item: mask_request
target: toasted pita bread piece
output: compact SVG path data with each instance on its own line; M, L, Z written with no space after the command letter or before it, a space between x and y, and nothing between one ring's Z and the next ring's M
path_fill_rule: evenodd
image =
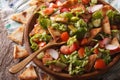
M48 30L55 41L59 40L60 38L61 33L57 30L52 28L53 27L48 27Z
M37 21L37 24L35 24L33 29L30 33L29 36L33 36L34 34L41 33L41 34L45 32L48 33L48 30L45 29L41 27L39 23Z
M13 14L11 18L13 20L21 23L26 24L29 19L34 12L36 10L37 6L31 6L31 7L22 12Z
M109 34L111 34L111 31L110 24L108 16L105 16L102 23L103 23L103 26L102 26L104 33Z
M27 57L29 54L26 49L25 50L22 46L14 45L14 50L13 55L14 59L17 59Z
M23 39L24 26L23 25L19 27L9 35L8 34L8 38L17 43L21 45L22 45Z
M90 31L90 37L88 39L88 43L91 42L92 39L100 32L102 28L101 27L99 28L95 28Z
M30 0L29 5L32 6L36 6L34 5L38 6L42 4L43 2L43 0Z
M117 37L114 37L111 42L112 45L120 46L119 41Z
M77 4L78 2L78 0L66 0L62 5L62 7L64 7L68 8L72 6Z
M30 67L26 69L23 73L19 75L20 80L36 80L38 77L35 70L33 66L30 66Z

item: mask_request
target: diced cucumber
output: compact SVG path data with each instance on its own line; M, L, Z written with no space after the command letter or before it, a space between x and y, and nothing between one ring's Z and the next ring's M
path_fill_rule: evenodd
M56 61L55 65L61 67L61 68L65 68L67 65L59 61Z
M99 27L101 24L101 19L95 19L97 20L93 20L92 23L94 27Z

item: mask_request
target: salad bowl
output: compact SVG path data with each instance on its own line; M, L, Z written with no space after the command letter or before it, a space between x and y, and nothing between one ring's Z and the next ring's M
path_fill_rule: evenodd
M114 63L117 63L120 57L120 56L118 53L116 54L111 55L111 59L113 59L108 63L110 64L106 64L108 65L103 69L99 69L101 70L97 69L86 73L81 74L71 75L67 73L61 72L57 72L53 71L47 67L42 63L42 60L41 62L38 58L34 58L33 60L35 64L39 66L42 70L51 75L61 80L65 80L63 79L67 80L71 80L76 79L76 80L85 79L89 79L101 74L105 73L107 71L114 65L116 64ZM39 13L37 12L41 9L39 7L37 11L36 9L36 13L33 14L26 25L26 27L24 33L24 40L27 51L28 51L31 55L34 50L31 49L30 36L30 34L34 27L38 18L39 18ZM116 10L116 9L109 5L109 4L102 0L98 0L98 2L99 4L108 5L114 10ZM93 11L97 9L96 8L92 8L92 11L89 7L88 10L90 9L90 12L88 13L91 13L91 11L95 12ZM102 6L100 5L99 5L98 8ZM99 25L95 24L96 25L98 26Z

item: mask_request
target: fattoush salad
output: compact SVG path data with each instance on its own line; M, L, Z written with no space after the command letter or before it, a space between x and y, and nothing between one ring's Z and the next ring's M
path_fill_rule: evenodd
M102 70L106 68L107 66L112 60L114 56L115 55L120 52L120 44L119 46L120 38L120 13L112 8L110 5L107 5L103 4L97 0L67 0L63 2L61 1L63 0L52 0L51 2L47 2L42 5L41 4L40 10L36 13L40 15L39 16L34 27L32 31L30 32L29 37L31 48L34 51L38 50L39 48L43 47L51 41L54 41L65 42L67 43L58 47L52 47L40 53L37 57L45 66L56 72L65 73L72 75L79 75L91 72L97 70Z

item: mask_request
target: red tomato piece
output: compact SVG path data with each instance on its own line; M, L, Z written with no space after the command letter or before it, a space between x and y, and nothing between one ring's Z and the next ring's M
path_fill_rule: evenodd
M104 60L102 59L97 59L94 66L95 69L105 69L106 68L106 64Z
M70 54L70 51L69 46L61 46L60 51L61 53L66 54Z
M67 41L69 39L69 35L68 32L63 32L61 35L61 40L63 41Z
M61 13L65 12L69 12L69 9L67 8L64 8L60 9L60 11Z
M83 58L85 54L85 49L83 47L79 49L78 52L80 58Z
M90 1L91 0L82 0L82 3L87 5Z
M98 54L99 53L98 48L95 48L93 51L94 54Z
M88 43L88 39L87 38L84 38L83 40L82 38L81 45L86 45Z
M43 12L45 15L49 15L53 13L54 12L54 8L45 8L47 9L43 10Z
M71 53L78 49L79 47L77 43L73 43L70 47L71 48L69 48Z

